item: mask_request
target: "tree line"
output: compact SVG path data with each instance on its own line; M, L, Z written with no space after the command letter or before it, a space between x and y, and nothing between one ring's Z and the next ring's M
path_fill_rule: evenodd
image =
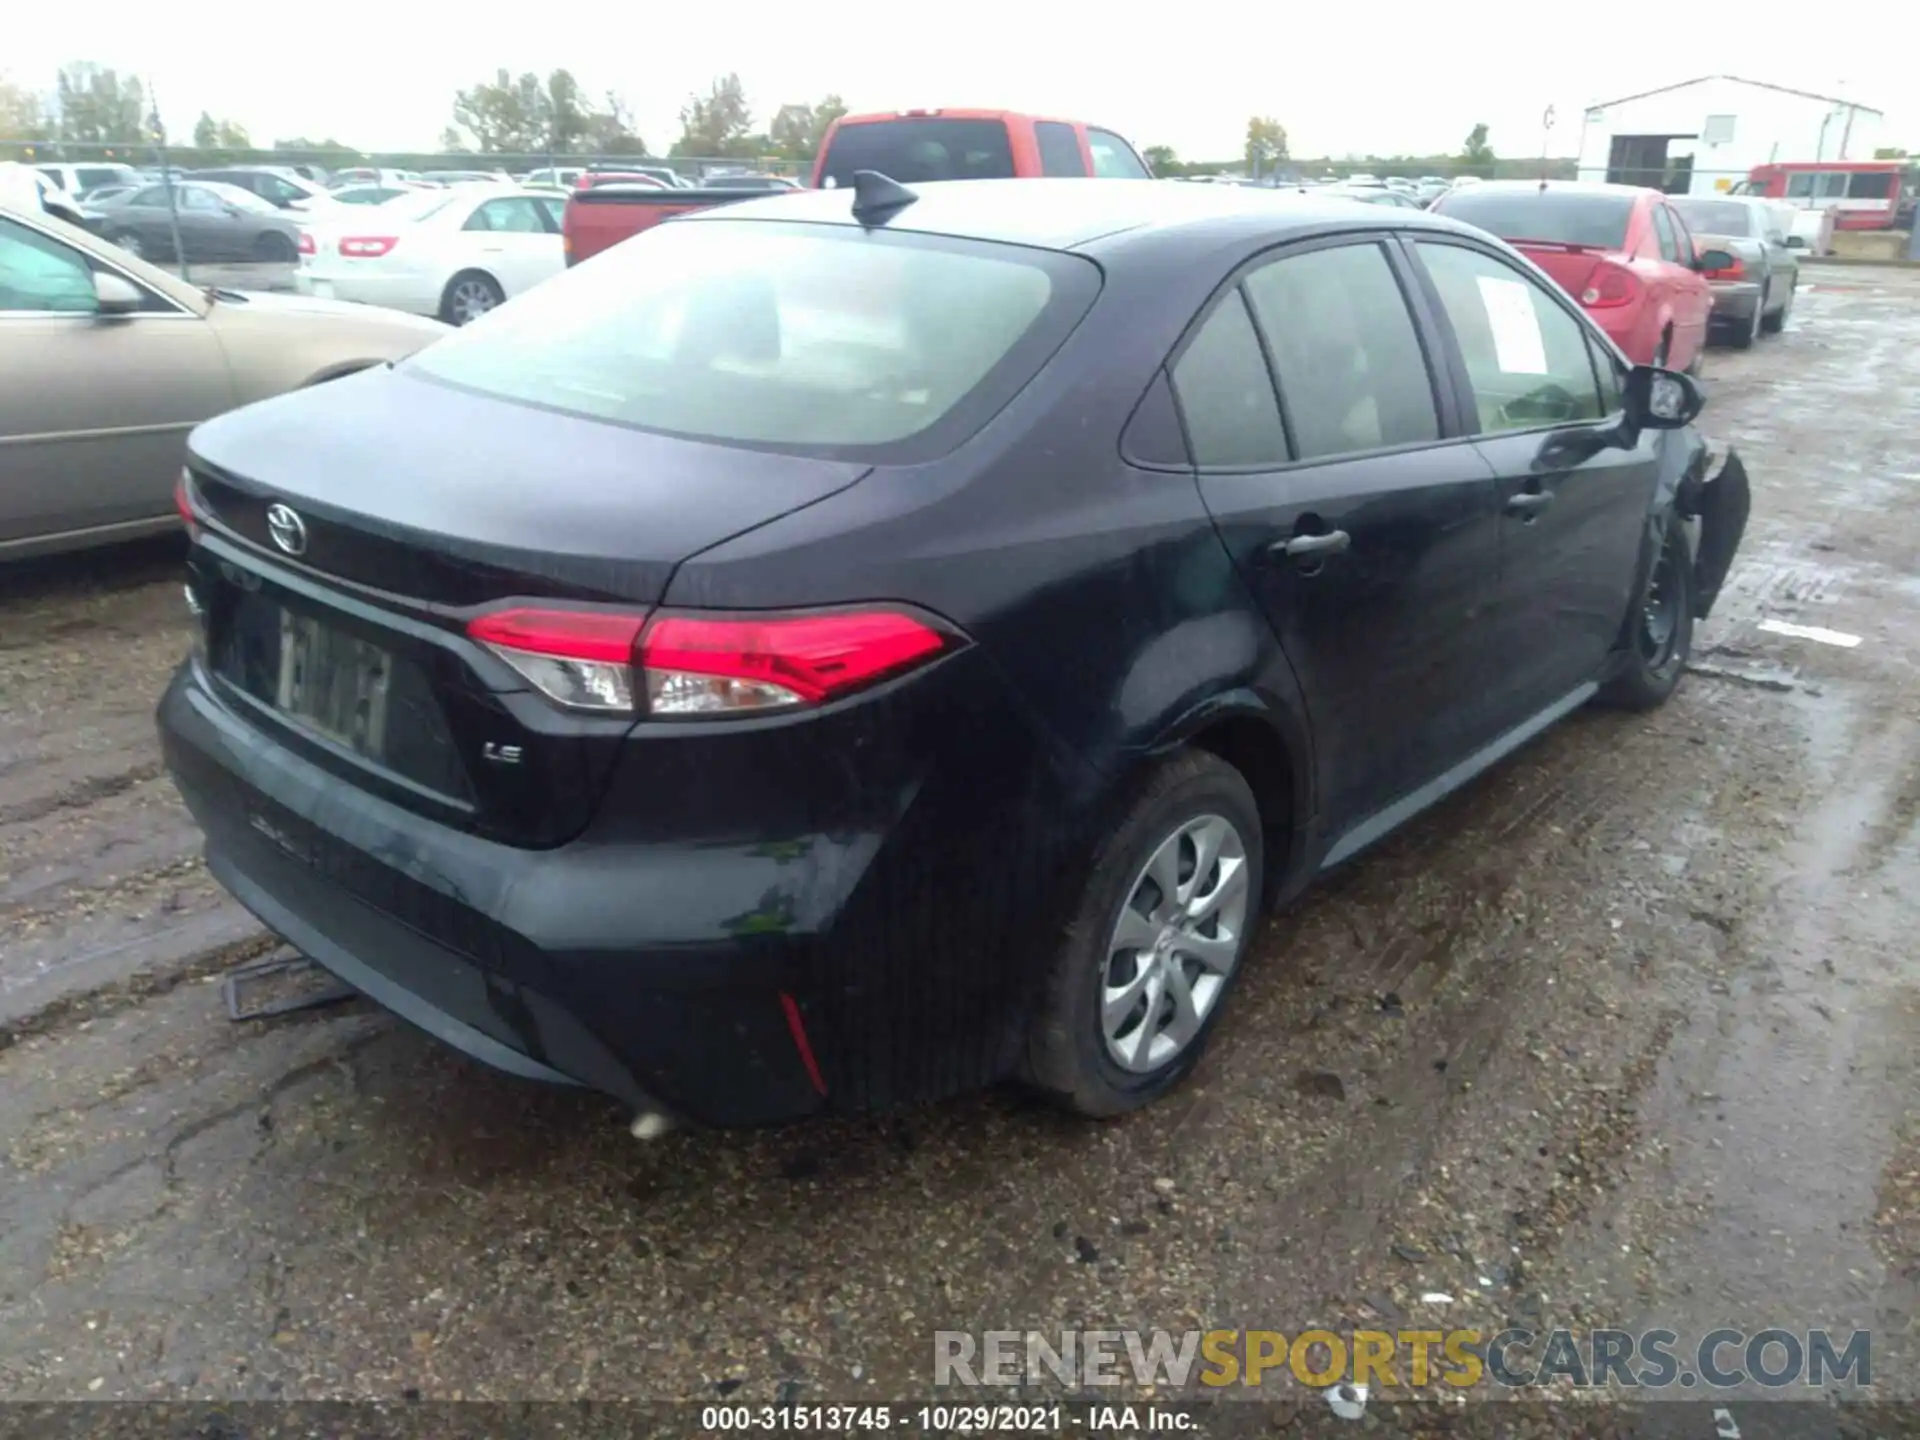
M438 151L379 157L407 168L471 156L529 158L542 156L614 158L657 154L636 128L629 103L618 92L587 93L568 69L514 75L501 67L493 75L455 93ZM50 113L37 96L0 74L0 142L48 142L143 152L168 139L142 80L90 62L76 62L59 70ZM814 157L827 128L849 108L838 94L778 106L762 120L750 104L738 74L730 73L714 78L703 93L689 94L679 113L680 132L665 151L668 158L770 160L800 164ZM1195 175L1237 170L1260 177L1288 170L1303 174L1364 169L1381 176L1464 173L1530 175L1542 172L1539 159L1502 160L1492 151L1487 124L1476 124L1457 153L1309 159L1291 157L1286 126L1273 116L1254 115L1247 122L1242 155L1230 160L1185 161L1166 145L1147 145L1141 153L1157 175ZM287 162L310 162L337 168L373 157L331 138L290 137L258 148L243 123L202 110L189 136L197 159L218 163L268 153ZM1570 160L1547 161L1549 175L1572 174Z

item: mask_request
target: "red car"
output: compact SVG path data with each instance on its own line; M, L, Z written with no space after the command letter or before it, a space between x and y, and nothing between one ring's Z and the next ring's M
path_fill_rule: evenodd
M1661 365L1697 373L1706 342L1712 299L1706 264L1684 222L1661 192L1649 188L1595 183L1526 181L1484 183L1454 190L1435 201L1431 210L1491 232L1522 252L1573 296L1633 363Z

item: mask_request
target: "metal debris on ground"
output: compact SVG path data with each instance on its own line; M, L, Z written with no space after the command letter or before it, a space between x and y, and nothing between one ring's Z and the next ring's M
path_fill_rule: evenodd
M344 983L335 981L313 961L302 955L276 955L237 966L222 979L222 994L229 1019L236 1022L281 1016L341 1003L354 997L356 992ZM243 990L276 978L304 981L305 987L281 998L246 1004ZM312 981L320 978L327 982L314 986Z

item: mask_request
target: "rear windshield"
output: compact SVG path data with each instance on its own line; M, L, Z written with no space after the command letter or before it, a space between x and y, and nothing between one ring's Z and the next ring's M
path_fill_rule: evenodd
M664 223L540 285L519 299L417 354L409 365L427 375L500 398L690 437L803 453L896 458L951 448L1023 387L1081 317L1099 289L1094 265L1063 253L905 233L752 221L696 220Z
M1743 237L1752 234L1752 213L1749 206L1739 202L1679 197L1671 201L1691 229L1702 233Z
M922 183L941 180L1013 178L1016 173L1007 127L1001 120L912 117L842 125L834 132L818 182L823 186L851 186L855 170L876 170L901 183Z
M1477 186L1449 194L1434 204L1434 210L1510 241L1530 240L1611 249L1623 248L1633 203L1632 196L1548 189L1492 190Z

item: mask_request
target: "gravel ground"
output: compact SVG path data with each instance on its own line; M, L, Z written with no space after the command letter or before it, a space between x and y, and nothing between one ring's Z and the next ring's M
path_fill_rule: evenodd
M268 1023L230 1024L216 982L223 969L274 944L205 878L191 827L161 774L149 709L187 637L170 544L0 572L0 1398L845 1400L926 1397L935 1328L1532 1326L1871 1328L1878 1395L1920 1400L1910 1353L1920 1287L1920 1142L1912 1061L1920 1031L1920 825L1920 273L1852 268L1817 274L1783 337L1709 359L1708 433L1740 447L1756 484L1755 514L1733 582L1696 644L1699 669L1658 715L1580 714L1269 922L1218 1041L1189 1088L1150 1114L1078 1126L1003 1092L886 1119L635 1143L610 1105L494 1077L358 1003ZM1841 1412L1754 1404L1728 1413L1745 1435L1841 1433ZM1512 1410L1500 1433L1605 1434L1591 1414ZM1717 1418L1671 1405L1643 1433L1716 1434ZM1773 618L1862 636L1851 650L1763 631ZM1364 1427L1419 1432L1413 1408L1374 1406Z

